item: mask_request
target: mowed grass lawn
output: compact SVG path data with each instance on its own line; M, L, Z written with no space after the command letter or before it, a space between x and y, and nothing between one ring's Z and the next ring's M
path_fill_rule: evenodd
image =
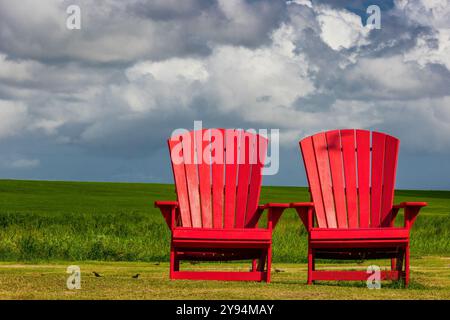
M395 202L408 201L426 201L430 204L418 217L412 233L412 284L408 290L400 290L398 284L388 284L374 296L373 290L366 289L363 283L321 284L311 287L304 286L306 271L306 233L294 211L287 210L274 233L274 267L285 272L274 272L273 284L202 282L169 281L167 271L170 233L158 210L152 207L155 200L172 200L176 198L173 185L155 184L64 182L0 180L0 262L0 298L233 298L368 298L372 297L397 298L449 298L450 232L450 191L397 191ZM309 195L306 188L286 187L263 187L260 203L277 202L308 201ZM65 286L65 268L70 264L78 264L82 269L83 288L79 291L68 291ZM207 268L230 268L244 266L231 264L208 265ZM92 276L92 271L104 273L105 277L96 278ZM131 278L131 273L142 273L138 279ZM402 214L396 223L402 225Z
M77 262L81 269L81 290L69 290L66 286L67 277L66 270L68 263L64 262L55 263L23 264L0 263L0 299L190 299L336 299L450 299L450 258L428 256L412 259L412 280L408 289L404 289L400 283L384 281L380 290L369 290L364 282L320 282L311 286L306 285L306 264L297 264L275 263L274 267L278 272L273 272L271 283L202 281L192 281L180 280L172 281L168 279L168 263L118 262ZM247 270L250 264L234 263L219 266L222 269ZM208 264L200 266L183 263L182 269L216 269L218 265ZM370 262L365 262L356 268L365 269ZM94 277L93 271L97 272L102 277ZM343 268L337 265L327 265L327 268L334 267ZM138 278L131 277L139 274Z

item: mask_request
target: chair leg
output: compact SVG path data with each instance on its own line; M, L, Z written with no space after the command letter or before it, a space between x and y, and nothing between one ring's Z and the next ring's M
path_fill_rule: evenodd
M312 270L313 272L314 266L314 260L313 251L309 245L308 247L308 267L307 280L307 284L310 285L313 283Z
M177 256L175 252L174 267L174 271L180 271L180 261Z
M267 251L262 251L261 254L260 258L259 258L257 267L257 271L264 271L265 269L267 255Z
M266 282L269 283L270 283L271 279L271 269L272 251L272 245L269 246L267 253L267 265L266 278Z
M391 258L391 271L396 271L397 269L398 271L397 266L396 258Z
M171 244L170 253L170 273L169 275L170 279L174 279L175 267L176 269L175 262L175 251L172 245Z
M251 271L253 272L257 271L257 264L258 260L257 259L253 259L252 262L252 266Z
M405 252L403 249L398 255L398 257L394 259L396 263L394 271L398 271L398 274L397 281L403 280L403 268L404 256Z
M405 277L404 279L405 287L408 287L409 283L410 271L410 247L408 242L405 252Z

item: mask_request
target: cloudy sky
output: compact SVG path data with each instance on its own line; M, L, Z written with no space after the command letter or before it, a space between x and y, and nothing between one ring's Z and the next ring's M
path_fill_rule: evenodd
M265 178L265 184L306 185L297 142L300 138L318 131L335 128L364 128L387 132L402 139L397 184L399 188L450 189L450 0L338 1L201 0L97 0L41 0L0 0L0 178L111 181L173 182L165 140L175 128L192 128L194 120L202 120L205 127L279 128L282 136L280 174ZM73 3L81 7L81 30L70 30L66 28L67 7ZM372 3L381 7L381 30L367 28L366 9Z

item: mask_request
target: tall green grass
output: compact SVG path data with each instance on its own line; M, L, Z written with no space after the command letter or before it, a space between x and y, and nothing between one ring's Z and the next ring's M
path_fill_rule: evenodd
M139 261L168 261L170 233L159 211L153 207L154 200L173 200L175 196L173 185L154 184L106 183L28 181L0 180L0 261L74 260ZM431 254L450 255L450 191L397 191L396 202L407 201L429 201L429 207L425 208L418 218L412 232L412 254L418 256ZM294 211L288 209L283 216L275 231L274 238L274 261L283 262L304 262L306 255L306 232ZM280 202L307 201L309 196L306 188L284 187L263 187L260 202ZM403 223L400 215L398 223Z

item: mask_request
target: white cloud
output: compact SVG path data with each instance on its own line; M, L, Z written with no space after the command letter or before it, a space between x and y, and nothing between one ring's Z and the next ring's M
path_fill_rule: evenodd
M15 81L22 81L31 79L31 68L35 65L31 62L17 61L8 60L5 55L0 53L0 80Z
M308 75L308 64L303 54L294 52L295 46L292 39L294 30L289 26L283 25L271 35L273 41L271 46L252 50L247 48L227 46L218 47L208 61L208 69L210 73L209 89L208 93L213 96L221 110L227 110L240 108L243 115L257 113L264 107L277 107L281 106L289 108L297 99L314 91L314 86Z
M368 43L367 36L370 30L364 27L361 20L361 17L355 14L345 10L338 10L325 7L319 7L318 12L317 19L321 27L320 38L334 50L347 49L351 47L366 44Z
M422 65L429 63L437 63L445 65L450 71L450 0L423 0L417 1L401 0L395 2L398 12L410 21L432 28L436 33L432 35L425 34L420 35L415 46L409 51L405 53L405 59L412 61L416 61Z
M396 93L404 96L416 90L420 90L423 86L419 74L420 70L414 67L414 64L409 64L405 62L402 56L393 56L386 58L366 58L360 59L352 70L347 74L347 79L351 81L360 83L368 91L373 91L373 93L365 92L369 96L385 96L391 93Z
M5 100L0 100L0 139L2 139L19 133L23 130L26 125L27 121L27 106L20 102L9 101Z
M155 80L167 83L171 83L179 81L206 81L208 77L208 71L206 70L202 60L190 58L183 59L177 58L171 59L159 62L152 62L150 61L137 64L130 68L126 72L127 76L130 81L138 80L142 76L148 75L152 76Z

